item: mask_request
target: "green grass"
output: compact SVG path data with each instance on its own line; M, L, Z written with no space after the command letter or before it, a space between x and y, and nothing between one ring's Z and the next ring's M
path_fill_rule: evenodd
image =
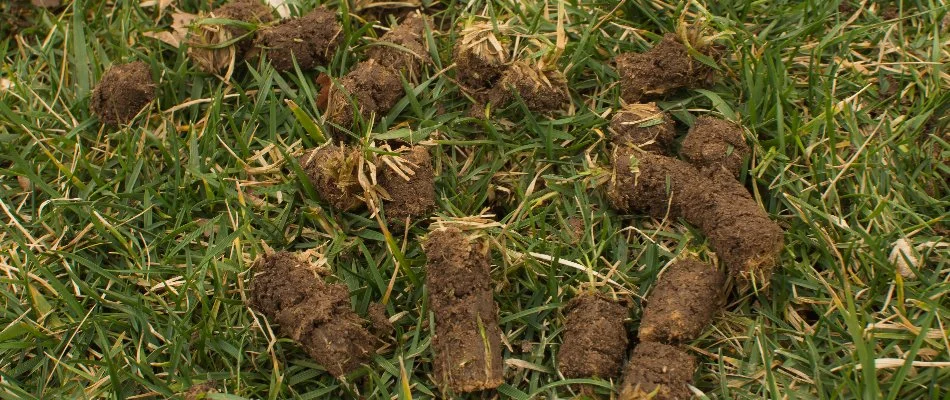
M685 12L688 20L708 12L710 26L726 35L722 80L707 91L682 91L660 102L684 131L696 116L709 114L740 118L755 152L742 181L787 233L781 266L768 291L733 293L726 311L690 347L701 361L693 385L709 398L835 398L944 399L950 389L950 252L948 230L950 140L946 134L950 79L942 66L950 59L947 3L941 0L870 1L840 13L838 1L732 0L667 7L658 1L630 0L623 2L568 2L563 5L567 43L557 65L568 75L573 111L551 118L524 113L520 104L494 112L492 121L467 117L471 104L452 81L451 47L457 38L455 23L475 13L510 22L541 46L522 40L524 58L551 57L556 41L558 2L430 2L442 29L431 34L433 61L420 84L373 127L373 135L404 127L433 143L440 217L463 217L492 211L503 226L487 229L497 242L493 275L505 338L506 382L497 398L570 398L577 388L557 374L555 361L563 318L557 309L585 285L643 297L669 260L688 254L714 260L701 233L680 223L618 214L608 207L599 185L607 168L606 115L619 107L619 85L609 60L620 52L645 50ZM0 312L0 398L168 398L209 380L222 393L208 398L430 398L440 393L431 380L431 321L423 285L425 259L417 240L426 230L419 223L390 243L369 212L341 213L324 206L293 172L293 156L320 142L285 101L292 100L305 114L317 117L315 71L280 74L257 63L228 82L197 72L185 53L142 35L171 25L169 13L127 2L76 0L59 12L33 11L15 36L7 21L23 12L11 3L0 5L0 76L15 86L0 90ZM383 297L395 275L386 313L395 320L397 341L346 384L333 378L244 304L250 263L266 249L321 249L339 281L349 285L357 312ZM91 90L109 64L135 60L147 61L159 83L157 100L129 128L103 128L88 110ZM323 71L337 78L354 66L376 32L350 15L342 48ZM917 249L916 278L901 278L888 256L902 240ZM208 9L207 1L177 1L186 12ZM569 265L573 262L609 277L617 286ZM532 252L570 262L551 262L515 255ZM584 380L606 396L611 382ZM636 307L629 328L634 335L641 311ZM579 218L584 228L579 237L570 233ZM300 1L305 11L316 2Z

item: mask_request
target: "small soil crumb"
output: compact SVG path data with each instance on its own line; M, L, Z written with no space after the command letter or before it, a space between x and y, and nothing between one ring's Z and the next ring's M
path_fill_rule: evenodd
M624 356L627 350L628 340L624 322L628 315L628 306L626 302L613 300L601 294L583 294L571 300L565 308L566 316L563 333L563 341L557 357L559 371L567 378L598 377L606 379L617 377L620 373Z
M204 72L217 73L225 70L236 60L243 59L247 51L251 49L253 42L253 37L244 37L250 33L244 27L222 24L220 25L203 25L190 32L188 41L189 45L188 55ZM227 19L259 25L270 22L274 19L271 7L262 3L258 0L235 0L211 11L207 18ZM230 45L224 44L241 37L243 38Z
M663 39L650 50L644 53L625 53L616 58L616 68L621 78L622 99L632 103L648 98L660 96L677 89L696 86L710 80L713 76L714 70L708 66L690 56L687 47L680 42L676 35L671 33L665 35Z
M423 245L427 260L426 271L426 286L429 297L429 305L435 317L435 329L432 345L434 356L434 376L439 385L456 393L470 392L494 388L503 384L503 363L501 355L501 331L498 325L498 309L493 299L488 240L472 239L456 228L446 228L431 232Z
M385 306L379 303L373 303L368 307L366 318L370 323L370 330L377 338L384 339L390 337L395 330L393 325L388 318L386 314L386 310Z
M325 86L329 92L326 115L328 121L343 128L352 127L354 123L354 102L360 114L363 120L368 120L374 116L378 117L388 112L405 94L401 79L396 71L379 63L373 58L359 63L356 67L340 80L339 87L332 85Z
M205 383L199 384L191 386L187 391L182 394L183 400L196 400L207 399L208 394L219 393L213 382L207 382Z
M570 102L566 80L562 73L552 70L541 70L537 67L518 60L506 70L497 86L494 87L489 95L489 102L493 103L495 107L505 107L515 101L520 97L530 111L549 114L559 110L565 109Z
M255 57L261 52L266 53L268 59L275 69L279 71L289 71L294 69L294 59L302 70L308 70L329 63L342 39L342 27L337 21L336 14L321 5L302 17L284 20L278 24L260 31L255 42L255 49L248 53L248 57Z
M611 141L618 146L634 146L646 151L665 155L670 154L670 150L676 135L673 121L669 117L669 116L653 103L647 104L631 104L626 106L614 115L610 124Z
M707 237L712 248L734 276L757 282L761 288L767 285L783 247L783 231L754 200L743 186L724 172L713 170L709 174L703 173L685 161L628 148L618 148L614 155L613 175L607 190L608 199L614 207L622 212L645 212L656 218L681 218L698 227Z
M508 68L508 49L504 42L496 37L493 24L485 23L480 23L464 28L461 32L461 36L454 49L454 58L456 75L459 85L465 90L476 96L481 101L486 97L487 91L494 87Z
M152 78L150 67L144 62L138 61L130 63L114 65L105 73L93 92L90 106L93 113L97 115L102 122L108 125L118 125L128 123L147 105L154 99L156 85Z
M724 297L722 292L726 282L725 276L713 266L697 260L688 259L676 262L665 270L650 293L643 311L639 333L640 340L649 342L676 343L691 341L698 337L721 309Z
M363 159L362 155L358 149L354 149L344 146L336 146L331 144L309 152L299 159L300 166L305 171L310 182L319 196L333 207L342 211L352 210L364 204L362 197L363 190L358 180L358 168Z
M695 358L679 348L659 343L642 342L632 352L626 368L623 375L619 399L624 400L687 400L691 398L691 393L687 385L691 383L696 364ZM655 396L650 395L655 392Z
M691 128L683 141L680 151L681 157L701 170L716 169L723 169L729 172L734 176L739 176L746 160L750 156L751 150L745 140L742 127L729 121L707 116L703 116L696 119L695 123Z
M256 273L251 283L249 305L280 325L280 332L298 342L308 354L334 376L342 376L369 362L376 349L377 339L365 328L366 322L351 309L349 292L346 286L341 284L327 284L315 276L291 253L282 252L261 258L252 268Z
M367 51L367 58L376 60L378 64L387 66L406 75L406 79L411 82L417 81L420 76L422 64L430 60L423 35L426 22L419 14L411 14L391 31L383 35L377 43Z
M403 150L402 158L406 162L399 162L392 160L394 164L403 164L400 173L392 166L386 163L377 166L379 186L385 190L389 197L384 203L387 219L392 223L399 225L405 224L407 218L414 219L428 215L435 207L434 172L431 157L426 147L420 145Z

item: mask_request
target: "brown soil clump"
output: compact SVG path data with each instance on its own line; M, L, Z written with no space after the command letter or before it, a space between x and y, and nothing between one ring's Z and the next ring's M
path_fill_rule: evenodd
M520 97L531 112L549 113L566 108L570 101L566 80L561 72L550 70L542 70L525 62L517 61L506 70L499 82L492 90L489 96L489 101L497 107L504 107L510 104Z
M559 369L566 378L598 377L607 379L617 377L620 373L628 342L627 332L623 323L628 315L628 304L622 301L616 301L600 294L587 294L575 298L564 308L567 315L564 325L563 340L557 357Z
M341 284L328 284L318 279L291 253L282 252L263 257L252 267L256 273L251 283L249 305L280 325L280 332L298 342L311 357L335 376L342 376L369 362L376 349L377 339L365 328L366 321L359 317L351 308L348 288Z
M118 125L128 123L147 105L154 99L156 85L152 78L151 71L147 63L139 61L131 63L114 65L103 75L101 80L94 90L90 105L92 112L97 115L102 122L108 125Z
M402 175L391 166L384 163L377 168L379 186L385 190L389 197L384 203L387 219L392 223L399 225L405 224L407 218L414 219L428 215L435 207L434 172L430 154L425 146L414 146L401 156L406 162L402 163L407 169L401 169Z
M419 0L387 1L389 0L357 0L354 5L353 9L367 20L385 21L389 14L398 20L411 15L412 12L422 7L422 2Z
M408 81L415 82L420 76L422 65L430 60L423 35L426 22L419 14L411 14L391 31L383 35L377 43L367 51L367 58L376 60L378 64L389 67L404 74Z
M611 141L618 146L634 146L646 151L666 155L671 153L671 147L676 135L673 120L653 103L647 104L631 104L626 106L613 117L610 124Z
M721 309L724 298L722 292L726 282L726 277L713 266L696 260L682 260L673 264L665 270L650 293L643 311L639 333L640 340L649 342L676 343L691 341L698 337Z
M687 400L691 398L691 393L687 385L691 383L696 364L695 358L679 348L663 344L648 342L642 342L632 352L623 376L619 399L624 400ZM656 390L655 397L649 396Z
M496 85L508 67L508 50L504 43L495 36L492 24L483 23L473 25L462 30L460 39L454 49L454 57L456 75L459 85L465 90L480 98L486 97L488 91Z
M643 211L656 218L679 217L696 226L706 235L712 248L734 276L766 286L783 247L783 231L736 180L723 174L705 174L686 162L672 158L627 148L618 148L614 156L613 176L607 191L608 199L614 207L623 212Z
M359 63L356 67L340 80L339 87L328 85L329 94L326 114L326 118L332 123L344 127L351 127L354 122L354 102L358 108L359 114L364 120L369 120L373 115L377 117L388 112L405 94L400 77L396 71L379 63L372 59Z
M308 70L329 63L342 39L342 27L337 21L336 14L322 6L301 17L284 20L278 24L260 31L255 42L255 48L247 56L254 57L260 52L264 52L275 69L279 71L289 71L294 69L294 59L302 70Z
M622 54L616 58L616 68L621 78L622 98L628 102L637 102L643 99L660 96L677 89L697 86L711 79L715 70L690 56L687 47L681 43L675 34L666 34L661 41L650 50L644 53L628 53Z
M501 355L501 333L498 323L498 309L493 299L489 251L487 240L471 239L458 229L448 228L431 232L423 247L427 258L426 273L426 286L429 297L429 305L435 317L435 330L432 342L434 357L434 376L439 385L456 393L470 392L494 388L503 384L503 363Z
M232 62L243 58L253 44L253 37L245 37L250 31L240 26L221 24L223 25L201 25L197 30L190 33L188 55L205 72L216 73L226 70ZM273 21L273 11L271 7L262 3L258 0L234 0L211 11L207 17L232 20L255 24L263 24ZM224 45L240 37L244 37L230 45Z
M379 303L373 303L368 307L366 318L370 323L370 330L377 338L384 339L390 337L395 330L393 325L386 315L386 311L385 306Z
M723 169L735 176L739 176L743 166L751 151L743 136L743 131L741 127L731 122L713 117L704 116L698 118L686 137L683 141L680 151L682 158L702 170L715 169Z
M328 145L309 152L299 159L300 166L305 171L310 182L319 196L333 207L342 211L348 211L363 205L364 201L361 197L364 192L358 180L358 168L363 158L359 150L342 146Z

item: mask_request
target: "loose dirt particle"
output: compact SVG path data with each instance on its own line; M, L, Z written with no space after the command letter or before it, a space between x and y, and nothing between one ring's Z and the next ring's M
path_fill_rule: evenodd
M722 306L723 297L722 293L726 279L715 267L697 260L688 259L673 263L665 270L650 293L643 311L639 333L640 340L650 342L675 343L691 341L699 336Z
M740 126L728 121L708 116L702 116L697 119L682 143L680 154L682 158L702 170L713 169L723 169L735 176L739 176L743 166L751 151L743 136L743 131Z
M461 31L460 38L454 49L454 57L456 75L459 85L465 90L480 98L487 96L487 91L496 85L508 67L508 48L505 40L501 40L495 35L493 24L485 23L479 23L465 28Z
M307 70L329 63L342 39L342 28L337 21L336 14L321 5L302 17L285 20L278 24L260 31L255 42L255 49L247 55L253 58L261 52L265 53L272 66L279 71L288 71L294 69L294 58L301 70Z
M664 400L686 400L691 398L691 393L687 386L691 383L696 364L695 358L679 348L659 343L641 342L632 352L623 376L619 400L639 400L643 399ZM649 396L656 390L655 397Z
M563 340L557 357L559 369L566 378L596 377L605 378L613 378L619 375L628 343L627 332L623 323L628 315L628 304L622 301L617 301L600 294L583 294L571 300L563 311L568 314L564 323Z
M369 307L367 313L366 318L370 323L370 331L377 337L383 339L390 337L394 331L394 327L392 323L388 318L386 314L386 310L385 306L379 303L372 303Z
M156 85L152 78L149 66L145 62L138 61L130 63L114 65L105 73L93 92L90 106L92 113L96 114L102 122L108 125L116 125L128 123L147 105L154 99Z
M327 145L309 152L299 159L300 166L305 171L310 182L319 196L333 207L342 211L348 211L365 204L361 197L363 190L358 180L358 168L363 159L362 155L358 149L354 149L344 146Z
M367 58L376 60L378 64L387 66L404 74L408 81L415 82L420 76L422 64L430 60L423 35L426 22L419 14L411 14L397 26L389 32L383 35L377 43L366 52Z
M456 228L446 228L431 232L423 246L427 258L426 279L430 307L435 317L435 330L432 342L434 357L434 376L439 385L456 393L470 392L495 388L503 383L500 332L498 324L498 309L493 299L488 244L486 240L472 239Z
M220 25L201 25L189 34L189 42L188 56L205 72L216 73L226 70L232 62L243 58L253 44L253 37L245 37L230 45L225 44L248 34L248 30L242 27L231 25L222 24ZM255 24L267 23L273 20L273 9L257 0L235 0L211 11L207 18L227 19Z
M405 178L388 165L384 164L377 166L379 184L389 196L389 200L384 200L384 205L387 219L392 223L401 225L408 219L413 219L425 216L435 208L434 171L428 149L423 146L414 146L406 152L402 157L408 170L403 171Z
M529 111L541 113L549 113L566 108L570 101L565 77L559 71L549 70L540 70L537 66L520 61L516 61L505 72L497 85L492 90L489 96L489 101L499 108L509 105L519 97L523 100Z
M616 69L621 78L622 98L628 102L634 103L646 98L660 96L677 89L696 86L711 79L715 70L690 56L686 46L681 43L675 34L666 34L661 41L650 50L644 53L628 53L622 54L616 58Z
M646 151L661 154L670 154L670 149L676 135L673 122L668 115L653 103L647 104L631 104L626 106L613 117L610 124L611 141L618 146L634 146Z
M298 342L308 354L334 376L342 376L369 362L376 348L377 339L365 328L366 322L352 310L347 286L340 284L327 284L316 277L292 253L280 252L260 259L252 268L256 273L251 282L249 305L280 325L280 332Z
M332 85L325 86L329 91L326 118L332 123L345 128L354 126L354 103L358 109L359 115L365 120L369 120L374 116L378 117L388 112L405 94L400 77L393 69L378 63L372 59L359 63L356 67L340 80L339 87Z
M614 207L623 212L643 211L656 218L679 217L696 226L706 235L712 248L734 276L766 286L783 247L783 231L755 201L741 184L724 173L705 174L685 161L628 148L617 148L614 157L614 173L607 191L608 199Z

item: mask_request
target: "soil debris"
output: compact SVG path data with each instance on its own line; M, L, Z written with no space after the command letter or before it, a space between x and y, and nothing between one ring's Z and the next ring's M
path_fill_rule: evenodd
M150 67L144 62L138 61L125 64L117 64L107 70L93 92L90 104L91 111L105 124L114 126L128 123L144 108L154 99L156 85L152 78Z
M184 400L197 400L206 399L209 394L218 393L214 382L204 382L206 383L197 384L190 387L182 396Z
M404 148L396 151L404 153L401 157L405 162L392 161L394 165L383 163L377 167L378 174L378 184L387 193L389 198L383 201L388 221L398 225L404 225L406 221L426 216L435 208L434 172L431 157L428 150L425 146L418 145L410 148Z
M671 147L676 135L673 122L668 115L653 103L643 104L638 104L625 105L611 120L610 126L611 140L616 146L633 146L649 152L666 155L671 154Z
M360 15L369 20L376 20L381 21L385 20L388 15L391 15L398 20L402 19L410 15L413 11L422 7L422 2L418 0L389 1L387 0L356 0L353 9Z
M358 176L360 163L364 160L359 149L350 148L346 146L338 146L330 144L308 152L298 160L301 167L306 173L310 182L319 196L333 207L342 211L350 211L364 204L363 196L363 189L359 182Z
M476 96L481 102L487 95L487 91L494 87L508 68L508 47L503 37L501 41L495 34L495 27L490 23L476 23L461 30L460 38L454 49L454 57L456 76L459 85L465 90Z
M379 303L373 303L368 307L366 318L370 323L370 331L377 337L381 339L389 338L393 334L395 330L392 322L387 318L385 306Z
M695 358L679 348L664 344L648 342L641 342L633 351L624 371L619 398L621 400L687 400L691 398L691 393L687 385L691 383L696 364Z
M367 51L367 58L376 60L378 64L387 66L404 74L409 82L416 82L420 76L422 65L430 60L423 35L426 24L426 20L418 14L410 14L402 22L389 32L383 35L376 44Z
M607 379L619 376L628 343L628 337L624 322L628 315L629 305L624 301L618 301L599 294L583 294L571 300L565 307L566 319L564 324L563 339L557 358L559 371L568 378L598 377Z
M660 96L677 89L697 86L711 80L714 75L714 69L691 57L686 46L679 40L675 34L669 33L650 50L644 53L628 53L622 54L615 59L617 71L621 78L621 84L622 96L625 101L633 103L649 98ZM711 48L704 49L711 53Z
M397 72L391 68L380 64L373 58L359 63L356 67L340 80L339 85L329 85L325 86L329 92L327 106L326 117L329 122L342 127L349 127L354 125L354 103L362 119L368 121L374 117L378 117L388 112L405 94L401 79Z
M539 66L520 61L516 61L506 70L498 83L489 94L489 101L497 108L505 107L516 101L519 96L531 112L550 114L556 111L565 109L570 102L566 80L561 72L553 70L542 70Z
M426 279L430 308L435 316L435 330L432 341L434 356L434 376L439 385L456 393L470 392L495 388L503 383L503 363L501 355L501 331L498 325L498 308L493 299L493 284L490 274L490 258L487 240L471 238L456 228L441 228L430 233L423 247L427 258Z
M323 6L319 6L304 16L285 20L278 24L259 31L254 48L246 56L250 58L257 57L261 52L265 53L272 66L280 72L294 70L294 59L301 70L309 70L321 65L326 65L333 57L342 38L342 28L337 19L336 14Z
M639 340L672 344L691 341L697 338L722 308L724 297L722 292L726 282L726 277L713 266L697 260L689 259L675 262L666 269L654 286L646 301L639 331Z
M744 139L742 127L734 123L718 118L707 116L703 116L696 119L694 124L683 141L680 152L681 157L701 170L716 169L723 169L734 176L739 176L745 163L751 152L750 148Z
M218 73L227 69L234 61L243 59L253 44L253 37L247 36L251 31L241 26L222 24L204 24L196 27L188 36L188 55L203 71L211 73ZM226 19L258 25L273 21L273 9L257 0L233 0L211 11L207 18Z

